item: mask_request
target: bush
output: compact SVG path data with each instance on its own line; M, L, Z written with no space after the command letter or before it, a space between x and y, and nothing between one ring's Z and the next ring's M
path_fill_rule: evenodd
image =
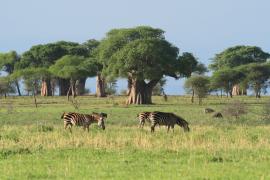
M223 111L224 113L225 114L229 116L235 117L237 119L242 115L247 114L247 107L243 102L236 100L238 101L235 101L226 105Z

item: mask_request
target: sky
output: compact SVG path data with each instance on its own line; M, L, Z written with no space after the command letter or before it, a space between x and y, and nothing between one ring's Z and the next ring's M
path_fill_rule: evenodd
M6 52L13 50L22 53L34 45L41 44L63 40L82 43L89 39L93 39L101 40L109 30L115 28L133 27L144 25L160 28L164 30L166 39L178 47L181 52L192 52L199 60L207 65L212 62L210 59L216 54L231 46L240 45L255 45L260 47L265 51L270 52L270 25L269 21L270 13L270 0L264 0L168 0L164 1L152 0L114 0L112 1L106 0L19 0L0 0L0 52ZM169 77L164 91L168 94L184 94L183 80L175 80ZM93 93L95 90L95 80L92 78L87 80L87 86ZM120 80L117 86L119 91L126 88L126 80Z

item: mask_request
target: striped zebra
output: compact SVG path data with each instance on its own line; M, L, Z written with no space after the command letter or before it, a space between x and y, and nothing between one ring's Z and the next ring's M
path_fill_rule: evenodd
M142 112L138 114L137 113L137 117L139 121L139 128L143 128L146 121L150 122L149 115L152 113L150 112Z
M71 129L73 125L79 126L83 126L84 131L86 129L87 129L89 133L89 126L93 123L98 123L99 126L104 130L105 130L105 125L104 121L106 117L107 119L107 114L105 113L94 113L94 112L91 114L81 114L73 112L67 112L69 113L64 112L61 117L64 121L64 128L65 130L68 126L71 133L72 131Z
M156 125L160 125L167 126L167 131L168 133L171 127L174 130L175 123L176 124L183 128L185 132L190 130L188 124L188 122L181 117L176 115L172 113L158 112L153 112L151 113L150 113L149 117L151 124L151 132L154 132L155 128Z

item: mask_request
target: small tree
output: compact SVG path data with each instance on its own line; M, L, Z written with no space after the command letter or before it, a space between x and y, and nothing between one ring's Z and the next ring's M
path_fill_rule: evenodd
M16 51L11 51L7 53L0 53L0 68L1 70L6 72L10 75L14 72L15 68L15 64L19 62L21 58L20 57L17 53ZM19 96L21 96L21 93L18 80L16 79L12 81L14 82ZM11 81L10 83L12 83Z
M46 76L47 77L51 76L50 75L50 72L45 68L27 68L22 70L16 71L11 75L12 78L17 79L22 78L28 81L29 85L32 89L32 94L34 99L34 103L37 109L37 103L36 94L39 80Z
M10 79L9 77L0 77L0 94L5 96L6 99L7 94L10 93L14 93L16 92L14 84Z
M185 87L188 92L192 92L192 96L191 101L193 104L194 100L194 95L198 96L199 101L200 106L202 103L202 99L207 96L208 92L209 92L209 88L210 82L208 77L201 75L194 75L192 76L186 80L185 85Z

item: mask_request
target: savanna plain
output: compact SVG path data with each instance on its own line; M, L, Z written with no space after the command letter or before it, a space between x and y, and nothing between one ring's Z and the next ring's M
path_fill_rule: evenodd
M65 97L37 97L38 108L35 108L32 97L10 97L0 99L0 179L270 179L270 121L265 116L264 110L270 102L270 96L259 99L252 97L245 97L223 98L211 96L204 100L202 105L190 103L190 96L169 96L168 101L164 101L162 97L153 96L153 105L125 106L125 97L119 96L104 98L98 98L90 96L77 97L78 109L75 109L72 103L68 102ZM191 131L187 133L177 125L174 131L167 133L166 127L157 127L154 133L150 133L150 127L147 123L143 129L138 128L137 114L143 111L157 111L172 112L184 118L189 122ZM60 118L63 112L77 112L82 113L103 112L108 114L106 121L106 130L102 130L95 124L90 125L90 133L79 127L73 127L73 133L63 129L63 120ZM206 114L202 111L207 107L220 111L230 103L236 99L247 105L248 113L238 118L227 116L221 119L212 118L211 114Z

